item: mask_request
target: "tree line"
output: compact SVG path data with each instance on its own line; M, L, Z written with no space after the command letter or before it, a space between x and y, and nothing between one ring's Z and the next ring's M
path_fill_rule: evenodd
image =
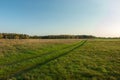
M9 33L0 33L0 39L85 39L89 38L87 39L93 38L97 38L95 36L89 35L54 35L40 36L32 36L25 34Z
M0 33L0 39L29 39L29 35L23 34L10 33Z
M89 35L50 35L46 36L41 36L42 39L84 39L91 38L95 38L95 36Z

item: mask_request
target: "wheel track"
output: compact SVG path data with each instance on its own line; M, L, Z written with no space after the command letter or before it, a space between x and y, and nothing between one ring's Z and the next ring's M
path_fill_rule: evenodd
M34 59L40 57L50 54L51 54L55 52L59 50L52 50L50 51L39 55L33 56L35 57L30 57L20 60L9 63L4 64L0 65L0 67L8 66L16 64L30 59ZM77 44L73 44L68 46L67 46L60 49L61 50L69 48Z
M70 48L72 49L65 51L67 52L63 52L63 53L58 55L58 56L53 57L49 59L49 58L44 61L34 65L26 68L22 70L19 70L12 74L10 76L6 78L6 79L10 78L9 79L13 77L16 77L23 73L25 73L33 69L46 64L54 60L66 55L78 48L82 46L86 43L87 40L83 41L82 41L78 44L80 45L73 46L73 48ZM4 79L5 78L1 79L4 80ZM67 47L68 48L71 46ZM50 54L49 52L48 54Z

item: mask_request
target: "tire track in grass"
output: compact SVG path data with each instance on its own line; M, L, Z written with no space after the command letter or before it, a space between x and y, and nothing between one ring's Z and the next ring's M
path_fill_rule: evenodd
M75 46L69 50L68 49L65 53L64 51L63 53L53 57L49 59L49 58L44 61L40 63L34 65L22 70L17 72L9 77L9 78L16 77L23 73L25 73L35 68L46 64L56 59L58 59L58 58L66 55L72 51L73 51L81 46L83 46L86 42L87 41L82 41L78 44L80 45ZM49 57L49 55L47 56Z
M13 74L13 73L16 73L22 70L21 67L24 66L23 69L30 68L23 65L23 63L27 62L26 63L29 63L31 60L36 60L37 57L38 59L46 56L52 55L53 53L60 51L60 50L63 50L74 46L81 42L76 42L66 46L62 47L59 50L55 50L48 52L47 53L40 55L39 56L37 55L38 56L30 57L30 58L27 58L23 60L18 61L14 62L11 64L11 63L4 65L0 66L1 69L7 66L9 70L9 66L12 66L13 70L10 71L8 71L8 73L7 74L2 74L3 76L0 77L0 80L2 79L3 80L3 77L6 77L6 79L5 80L7 79L7 76L9 76L9 74ZM15 66L17 65L17 66L21 66L18 69L16 69L16 71L14 70L14 67L16 68ZM33 63L30 65L29 66L33 66L35 64L35 65L39 63ZM3 75L6 75L6 76ZM21 64L22 63L22 65ZM14 65L16 65L14 66ZM33 65L32 64L33 64ZM27 66L28 66L28 65ZM11 68L10 68L11 69Z
M78 48L82 46L86 43L86 39L85 41L82 41L78 44L77 44L71 48L64 51L64 49L62 53L60 51L60 54L58 50L56 53L58 52L58 54L54 56L55 55L50 55L43 57L47 60L45 60L42 62L36 64L29 67L29 66L24 68L24 69L16 71L16 72L10 75L8 75L10 76L6 78L8 79L9 77L9 79L13 77L16 77L23 73L25 73L39 66L45 65L46 64L56 59L58 59L58 58L66 55L72 51L73 51ZM50 57L51 57L51 58L50 59Z
M82 42L81 43L81 44L77 46L76 46L70 50L66 52L65 51L62 55L61 53L60 55L55 57L51 59L46 60L46 61L35 65L29 68L22 71L18 73L13 75L12 77L16 77L23 73L25 73L33 69L46 64L54 60L66 55L69 53L82 46L88 41L86 40Z
M5 64L0 65L0 67L8 66L12 65L25 61L32 59L33 59L47 55L51 54L59 50L52 50L50 51L39 55L33 56L35 57L30 57L20 60L13 62ZM69 45L60 49L61 50L69 48L77 44L75 43L71 45Z

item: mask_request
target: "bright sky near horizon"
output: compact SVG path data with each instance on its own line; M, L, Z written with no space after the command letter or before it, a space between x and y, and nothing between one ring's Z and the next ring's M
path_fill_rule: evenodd
M0 32L15 33L23 33L33 35L46 35L65 34L77 34L84 35L82 34L98 36L103 37L120 37L120 0L0 0Z

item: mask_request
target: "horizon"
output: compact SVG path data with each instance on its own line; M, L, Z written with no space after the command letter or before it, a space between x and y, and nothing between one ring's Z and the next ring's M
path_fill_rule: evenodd
M120 1L118 0L44 0L46 1L38 0L1 0L0 3L0 32L3 33L22 33L30 35L60 35L64 34L75 35L91 35L99 37L120 37Z
M92 36L96 38L118 38L119 40L120 37L103 37L97 36L86 34L58 34L48 35L50 34L46 35L32 35L21 33L1 33L0 31L0 34L16 34L20 35L18 34L23 35L27 35L32 37L33 36L39 36L37 37L42 36L40 37L45 36Z

